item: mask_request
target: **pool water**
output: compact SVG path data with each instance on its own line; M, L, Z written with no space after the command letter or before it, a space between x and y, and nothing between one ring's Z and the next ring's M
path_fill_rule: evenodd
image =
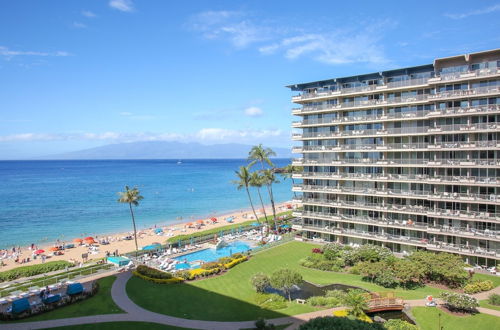
M125 257L117 256L111 256L107 258L107 261L116 265L121 266L126 266L130 261L131 260Z
M238 253L243 253L253 248L248 244L241 241L235 241L217 249L213 248L209 248L184 255L174 258L174 259L179 261L175 268L179 270L186 269L192 269L200 267L200 261L205 262L211 262L223 257L227 257L233 254Z

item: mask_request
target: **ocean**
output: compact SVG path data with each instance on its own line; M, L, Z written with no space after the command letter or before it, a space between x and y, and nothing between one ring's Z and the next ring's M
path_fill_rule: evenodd
M234 171L240 166L248 164L246 160L225 159L227 160L183 160L179 165L177 160L88 160L66 161L0 161L0 200L2 206L0 210L0 248L7 248L15 245L25 246L32 243L39 244L50 244L56 240L69 241L76 237L80 237L130 231L132 227L128 204L118 203L118 192L124 190L125 185L138 188L144 197L139 206L134 208L138 229L167 224L193 219L221 214L250 207L245 190L237 190L235 185L230 182L236 179ZM291 179L284 179L277 175L281 182L273 186L275 201L283 202L292 199ZM290 159L274 159L275 166L282 167L289 163ZM262 192L265 204L269 204L267 192L263 187ZM253 193L254 202L259 204L256 192Z

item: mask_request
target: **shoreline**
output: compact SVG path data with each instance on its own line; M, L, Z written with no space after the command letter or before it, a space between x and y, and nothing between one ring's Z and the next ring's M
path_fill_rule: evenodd
M146 228L137 230L137 242L140 249L144 246L157 242L164 244L168 238L179 235L188 235L200 231L248 221L254 218L251 208L230 211L232 210L218 212L215 216L218 220L215 224L210 219L213 215L209 216L199 217L195 219L186 218L175 222L162 222L153 224ZM98 251L90 252L88 248L84 245L79 245L73 242L74 237L69 241L59 240L59 243L75 244L75 248L65 249L63 255L46 257L46 262L64 260L68 261L73 260L77 263L82 262L82 254L88 253L88 261L105 257L106 251L112 253L117 250L119 254L135 251L135 244L134 239L130 240L121 239L126 236L133 235L133 230L128 231L98 234L93 238L97 241L105 239L110 243L106 245L99 244ZM15 263L15 258L0 259L5 265L0 267L0 271L5 271L19 267L33 265L42 263L40 256L35 260L32 259L32 251L26 246L21 246L21 252L18 256L20 261L26 258L30 257L30 262L24 263ZM289 204L293 206L297 204L291 201L275 203L277 214L289 209L285 206ZM50 255L49 249L57 244L57 241L53 241L52 244L46 243L41 244L36 248L45 250L45 255ZM271 205L265 205L265 210L268 216L273 213ZM196 222L203 219L203 224L200 229L196 229ZM258 217L264 217L260 207L256 209ZM158 235L153 232L160 227L163 231L162 235ZM234 221L230 223L224 220L229 217L234 217ZM193 223L195 227L187 227L187 223ZM11 255L11 249L7 249Z

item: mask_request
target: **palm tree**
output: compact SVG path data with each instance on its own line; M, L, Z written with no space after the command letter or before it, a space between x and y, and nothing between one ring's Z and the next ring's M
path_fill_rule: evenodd
M275 183L279 183L279 181L277 180L273 170L269 169L267 169L263 171L263 178L264 182L267 186L270 192L270 196L274 196L273 195L272 185ZM274 208L274 204L273 200L271 200L272 202L275 227L275 230L278 230L277 224L277 220Z
M260 191L260 189L263 185L264 183L264 179L263 175L260 175L259 172L253 172L252 174L251 172L250 182L250 186L257 188L258 195L261 203L264 214L267 223L268 219L267 214L265 208Z
M368 304L366 296L364 292L354 289L350 289L345 295L342 302L345 306L350 307L349 314L357 318L364 315L364 310L368 310Z
M284 180L288 179L288 178L292 180L292 185L295 185L295 182L293 176L294 173L298 172L298 168L295 166L291 164L288 164L288 165L284 167L282 172L280 174L284 179ZM294 195L296 198L296 193L294 190Z
M245 166L240 166L239 171L235 171L238 180L235 180L231 182L237 186L238 191L244 187L246 190L249 201L253 212L258 223L259 222L260 223L259 219L256 213L250 193L249 194L249 189L251 177L249 170L249 168Z
M272 149L268 148L264 148L262 144L257 145L259 146L253 146L250 151L248 159L251 160L250 166L253 166L255 163L260 162L263 172L265 169L265 163L274 168L274 165L268 157L275 156L277 155ZM276 223L276 212L273 194L270 185L272 184L267 181L266 184L271 203L273 214L273 218Z
M137 187L132 188L134 189L129 189L129 186L125 186L125 191L123 192L118 192L119 196L118 202L123 203L129 204L130 211L132 219L134 232L134 236L136 249L136 254L138 250L137 236L135 219L133 211L132 205L137 206L139 205L139 201L143 199L143 196L141 196L139 191Z

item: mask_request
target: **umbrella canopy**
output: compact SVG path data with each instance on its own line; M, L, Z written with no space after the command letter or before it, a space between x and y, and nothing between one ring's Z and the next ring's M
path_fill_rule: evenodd
M94 240L94 238L92 237L87 237L83 239L86 241L89 240Z
M257 222L253 222L255 223L250 224L255 227L259 226L261 225Z
M41 249L37 250L34 252L34 253L38 255L39 254L41 254L45 252L45 250Z
M153 244L145 246L141 249L146 251L149 250L154 250L159 248L162 246L159 244Z
M73 241L73 242L78 243L80 243L84 241L80 238L75 238Z
M48 249L50 250L48 251L57 251L60 249L57 247L52 247Z
M191 223L187 223L186 226L189 227L193 226L193 223L189 222Z
M288 229L286 228L290 228L290 225L284 224L286 225L281 225L281 228Z
M160 228L157 228L153 231L156 233L161 233L164 231Z
M92 238L89 239L87 238L86 237L84 241L86 241L84 242L90 244L95 243L95 240Z
M204 221L200 219L201 220L197 220L198 225L199 224L203 224L204 222Z
M217 218L213 217L210 219L212 222L217 222L218 221Z

